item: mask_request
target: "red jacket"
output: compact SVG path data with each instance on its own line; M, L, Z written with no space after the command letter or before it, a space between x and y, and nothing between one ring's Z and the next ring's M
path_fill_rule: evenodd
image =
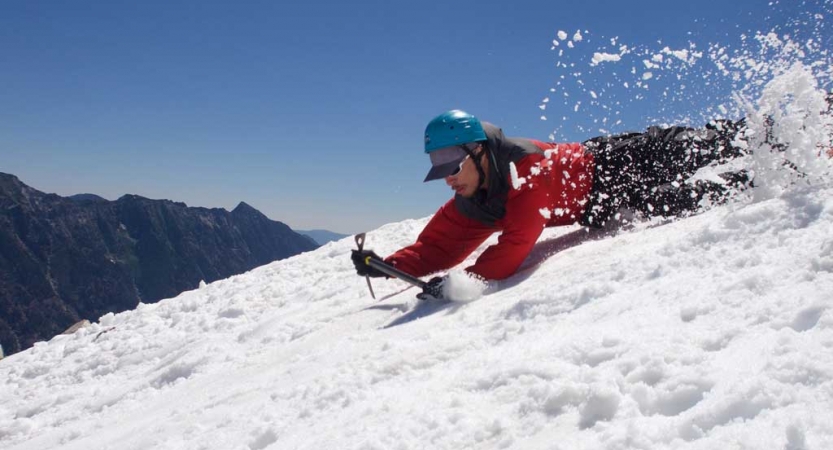
M593 156L579 143L559 144L528 140L544 152L528 154L509 164L509 171L505 171L510 186L505 201L505 213L501 219L489 224L464 216L452 199L440 208L419 236L416 243L400 250L386 258L386 262L414 276L420 277L457 266L494 232L502 231L497 244L486 249L472 266L465 269L486 279L503 279L513 274L528 255L545 227L574 224L581 217L589 195L593 177Z

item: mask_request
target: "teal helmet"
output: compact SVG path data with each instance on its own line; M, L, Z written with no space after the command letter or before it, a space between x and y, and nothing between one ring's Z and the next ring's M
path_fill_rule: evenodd
M424 181L429 181L443 178L454 174L459 168L464 159L471 154L472 149L465 145L487 140L487 136L481 123L476 117L461 110L451 110L436 117L427 124L425 135L425 152L429 155L432 166Z
M460 110L451 110L440 115L431 120L427 126L425 132L425 152L430 153L434 151L448 147L456 146L467 143L488 140L481 123L475 116Z

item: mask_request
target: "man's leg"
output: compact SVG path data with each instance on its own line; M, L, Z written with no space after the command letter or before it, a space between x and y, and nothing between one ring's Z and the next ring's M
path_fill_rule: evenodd
M747 171L725 173L718 175L725 180L725 184L704 180L698 180L681 183L674 183L660 186L654 189L648 194L641 198L632 206L646 216L658 216L667 217L684 216L697 211L705 204L715 205L724 203L729 200L732 194L751 185Z
M721 201L727 194L726 188L718 183L709 182L685 183L697 170L713 162L727 160L742 154L742 150L731 144L742 124L725 121L712 123L705 129L651 127L644 133L632 133L588 140L584 144L595 156L594 183L588 208L581 222L585 225L600 227L610 220L621 206L633 208L647 215L671 216L697 210L702 199L707 196L714 201Z
M634 164L631 152L626 148L641 137L643 133L630 133L620 135L594 138L583 143L587 150L594 154L594 175L588 205L580 221L581 225L602 228L613 218L620 207L629 204L633 195L631 175L633 171Z

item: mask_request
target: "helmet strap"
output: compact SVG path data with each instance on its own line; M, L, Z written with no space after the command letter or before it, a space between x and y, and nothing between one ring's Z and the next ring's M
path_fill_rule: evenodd
M489 152L484 142L480 144L482 150L478 155L474 155L474 152L467 147L466 146L462 146L465 151L474 163L478 174L478 190L482 187L485 182L485 172L481 164L480 160L484 152Z

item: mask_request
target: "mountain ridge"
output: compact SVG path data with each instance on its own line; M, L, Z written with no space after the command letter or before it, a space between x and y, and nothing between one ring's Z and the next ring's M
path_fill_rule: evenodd
M185 203L168 200L154 200L129 193L111 202L91 194L67 197L44 193L27 185L14 175L0 173L0 327L0 341L7 355L28 347L36 341L49 338L80 319L96 320L103 314L131 309L140 303L151 303L197 286L200 281L211 282L318 247L310 238L296 233L283 223L271 220L243 201L231 212L221 208L188 207Z

